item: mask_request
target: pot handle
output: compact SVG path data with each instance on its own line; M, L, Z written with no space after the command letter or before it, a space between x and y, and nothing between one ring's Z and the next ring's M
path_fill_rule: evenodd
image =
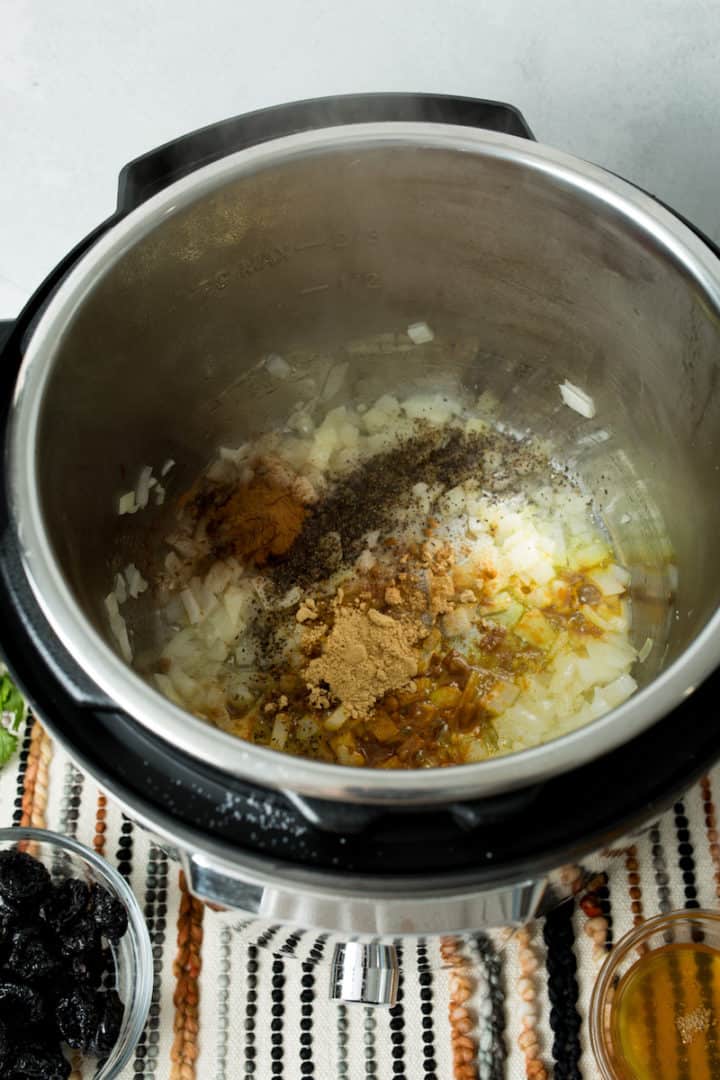
M470 126L529 139L535 138L522 113L516 107L501 102L448 95L397 93L372 93L334 96L304 100L271 107L234 117L184 135L131 161L120 171L117 208L120 215L126 214L168 185L205 165L250 146L288 135L310 130L348 124L396 121L418 121Z
M180 858L190 890L197 898L224 908L298 927L313 927L349 936L362 935L429 934L461 933L496 926L524 925L539 911L547 889L547 878L540 876L510 883L454 892L430 887L427 894L387 891L380 883L376 894L351 881L343 887L330 877L322 886L283 881L280 875L264 873L206 853L181 850Z

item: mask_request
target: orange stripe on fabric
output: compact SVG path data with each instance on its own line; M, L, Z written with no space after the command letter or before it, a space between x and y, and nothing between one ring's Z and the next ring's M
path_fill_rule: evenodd
M476 1027L477 1019L474 1013L467 1004L476 986L476 982L467 959L461 952L461 942L456 937L444 937L441 942L440 950L443 961L451 970L449 981L450 985L449 1018L453 1058L453 1080L478 1080L478 1073L476 1065L477 1051L477 1042L472 1033Z
M518 996L522 1003L521 1033L518 1037L518 1046L524 1055L526 1077L530 1080L548 1080L549 1072L542 1059L538 1029L538 996L537 975L540 965L534 947L533 941L537 925L533 923L519 929L515 935L518 951L519 976L516 988Z
M170 1080L196 1080L196 1059L198 1054L199 978L202 964L201 951L203 936L203 925L204 905L190 895L184 874L180 870L179 883L181 898L177 924L177 955L173 967L176 983L173 1001L175 1007L173 1044L171 1050L171 1064Z
M709 850L714 869L715 894L720 900L720 845L718 841L717 820L710 777L705 775L700 782L705 818L705 824Z
M93 839L93 845L94 849L98 855L104 856L105 852L106 819L107 813L107 801L106 796L98 790L97 801L95 828Z

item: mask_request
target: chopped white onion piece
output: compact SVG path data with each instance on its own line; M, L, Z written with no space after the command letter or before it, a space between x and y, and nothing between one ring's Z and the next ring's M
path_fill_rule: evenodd
M114 593L118 604L123 604L127 599L127 590L124 577L119 572L115 577Z
M344 382L347 372L349 366L349 362L345 362L334 365L329 372L322 390L321 396L322 400L327 401L331 400L340 390Z
M179 697L170 679L165 675L158 673L153 676L156 685L162 694L179 706L184 707L183 703Z
M219 455L221 460L230 462L234 464L239 464L248 456L248 444L244 444L237 448L225 447L219 447Z
M570 382L566 379L564 383L559 385L560 392L564 403L587 419L592 419L596 414L596 409L594 401L592 397L580 388Z
M166 476L176 464L174 460L170 458L165 461L162 467L161 472L162 477Z
M155 489L154 496L155 504L159 506L163 505L165 498L166 490L161 484L157 484Z
M202 617L200 608L192 592L186 588L181 591L180 596L190 623L195 624L199 623Z
M283 750L286 744L289 733L287 718L286 714L280 713L275 718L270 739L270 743L273 749L279 750Z
M106 596L105 601L105 605L111 620L119 615L118 599L115 593L113 592Z
M431 342L434 338L434 333L427 323L423 322L411 323L407 328L407 334L413 343L417 345Z
M265 367L269 374L275 378L280 379L285 379L291 374L291 368L289 363L279 354L272 353L267 356L265 363Z
M142 509L147 506L149 498L150 486L150 482L152 474L152 466L144 466L141 471L136 491L136 503L138 508Z
M332 711L324 721L324 727L330 731L338 731L343 725L347 718L347 713L343 705L340 705Z
M130 562L124 571L125 579L127 583L128 592L131 598L135 599L148 588L148 583L134 564Z
M369 549L365 549L357 559L355 565L360 572L364 573L370 570L376 564L376 559Z
M638 654L638 661L642 663L647 659L653 647L654 641L653 637L647 637L643 645Z
M594 583L605 596L614 596L624 593L631 579L631 575L626 569L615 564L600 570L594 571L588 575L590 581Z
M132 662L133 655L129 640L126 623L122 616L118 613L110 616L110 626L114 636L120 647L121 653L124 659L128 663Z
M118 515L133 514L137 509L135 495L135 491L133 490L120 495L118 506Z

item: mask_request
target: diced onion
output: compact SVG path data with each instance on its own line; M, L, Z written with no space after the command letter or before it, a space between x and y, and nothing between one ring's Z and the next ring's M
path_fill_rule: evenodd
M118 514L121 515L135 513L137 509L135 495L135 491L133 490L120 495L118 506Z
M189 588L181 590L180 596L190 623L195 624L201 622L202 613L195 597Z
M417 345L431 342L434 338L434 333L427 323L423 322L411 323L407 328L407 334L413 343Z
M114 593L118 604L122 604L126 602L127 598L127 590L125 580L122 574L119 573L115 575L114 584Z
M653 647L654 641L653 637L647 637L643 645L638 654L638 660L641 664L648 658Z
M265 367L269 374L275 378L282 380L287 378L291 373L291 366L283 357L278 354L272 353L267 356L265 363Z
M127 589L130 597L134 599L143 593L148 587L148 583L134 564L130 562L124 571L125 579L127 583Z
M596 414L596 408L593 398L583 390L567 380L558 386L564 403L587 419L592 419Z
M148 503L150 490L150 483L152 475L152 466L144 466L141 471L136 491L136 503L138 508L142 509L146 507Z

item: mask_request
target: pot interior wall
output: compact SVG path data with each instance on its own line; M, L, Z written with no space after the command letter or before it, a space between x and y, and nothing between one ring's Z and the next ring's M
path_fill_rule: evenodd
M147 568L169 507L117 518L117 496L135 483L141 466L176 459L167 501L186 488L221 445L236 445L285 418L296 400L322 393L331 365L348 362L345 378L332 402L460 381L465 387L496 394L500 418L516 429L550 437L559 459L573 467L591 492L631 577L635 644L653 638L653 650L637 676L646 682L687 646L718 606L716 547L720 514L716 491L720 464L720 397L717 390L720 324L695 280L661 242L608 203L521 161L435 148L384 145L329 151L278 163L272 169L234 177L185 206L156 215L150 232L116 259L91 289L59 340L41 419L37 456L46 524L63 572L88 616L109 640L102 604L114 569L132 559ZM566 378L593 395L596 417L587 421L561 403L558 386ZM392 346L390 337L418 319L431 324L437 339L427 347ZM259 362L268 351L293 355L293 376L278 383Z

